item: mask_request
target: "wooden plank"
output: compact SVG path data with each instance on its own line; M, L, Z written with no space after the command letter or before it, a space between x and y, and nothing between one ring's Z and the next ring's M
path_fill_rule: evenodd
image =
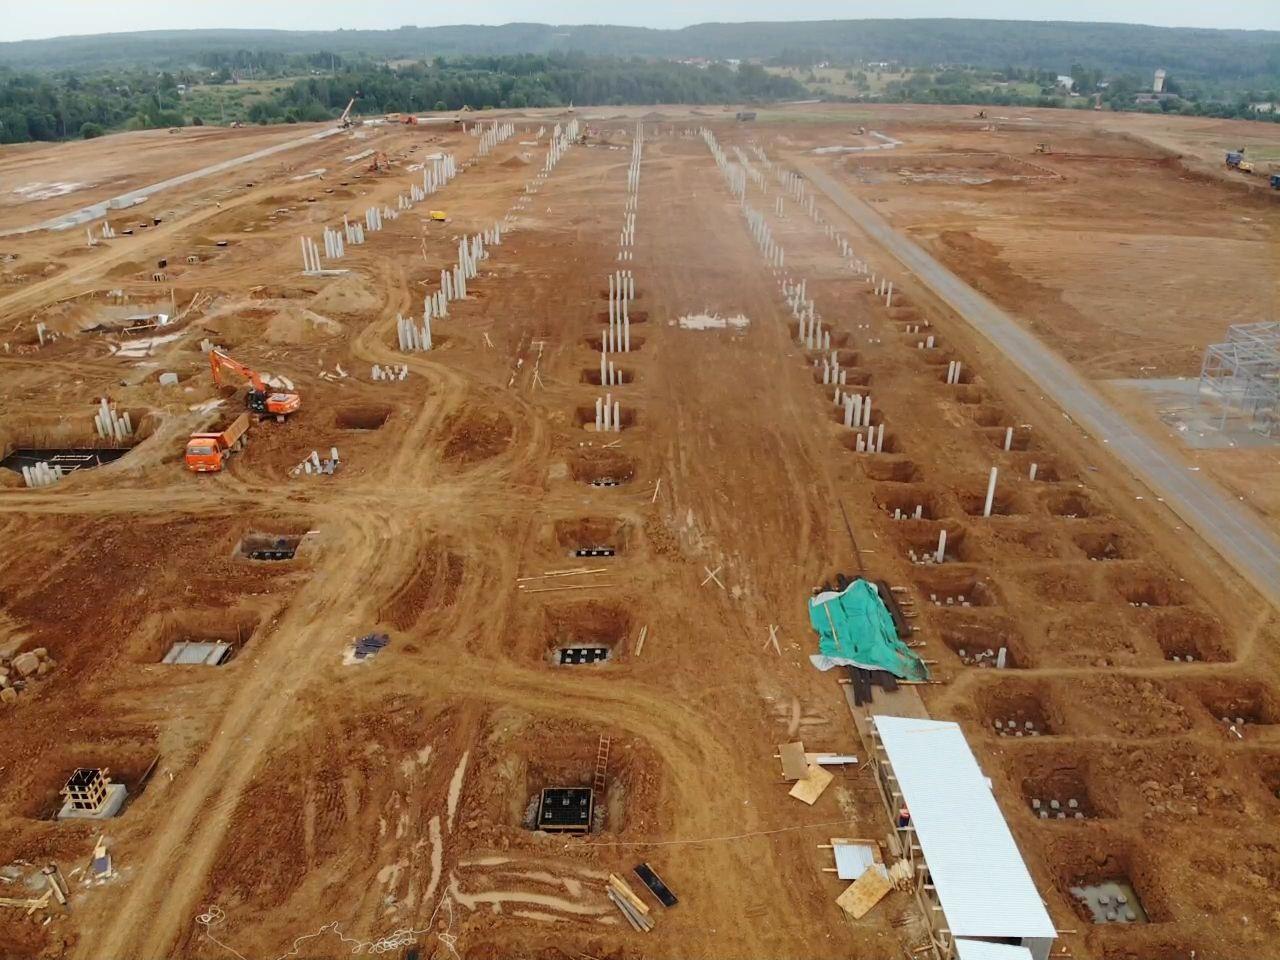
M867 870L837 898L836 903L854 919L859 919L871 910L893 887L889 879L878 870Z
M649 914L650 907L641 900L621 877L611 873L608 878L610 887L617 893L624 898L637 910L642 914Z
M605 892L609 898L619 910L631 926L638 932L643 931L636 917L629 911L620 897L610 889Z
M779 744L778 749L781 760L783 779L790 782L802 780L808 776L808 769L809 765L806 761L806 756L802 742L797 741L791 743Z
M820 766L812 764L807 767L808 774L806 778L796 782L790 791L788 795L812 806L833 780L835 776Z

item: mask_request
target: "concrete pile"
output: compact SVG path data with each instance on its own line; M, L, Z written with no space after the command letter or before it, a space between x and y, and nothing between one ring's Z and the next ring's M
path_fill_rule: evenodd
M106 398L101 398L99 408L94 417L94 423L98 436L105 439L113 439L122 442L133 434L133 428L130 418L130 414L126 411L123 415L119 415L114 407L110 405Z
M62 478L64 474L61 465L40 461L31 466L22 466L22 473L26 487L31 488L52 485Z
M311 476L332 475L341 464L337 447L331 447L329 458L321 458L317 450L313 450L307 458L290 470L289 475L292 479L302 475Z
M403 380L407 378L409 371L408 366L403 364L391 365L382 365L374 364L371 369L371 379L375 381L390 381Z

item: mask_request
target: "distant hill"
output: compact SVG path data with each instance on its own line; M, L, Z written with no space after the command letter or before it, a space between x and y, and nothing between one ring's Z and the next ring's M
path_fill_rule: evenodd
M847 20L792 22L705 23L673 31L613 26L560 26L526 23L486 26L405 27L386 31L356 30L324 31L223 30L160 31L69 37L0 43L0 65L27 70L83 69L131 64L173 68L194 66L203 53L246 49L298 54L322 51L387 59L417 59L439 55L539 53L570 50L602 55L678 58L780 58L800 64L819 57L845 62L860 60L905 62L911 64L960 63L997 69L1012 66L1067 71L1073 63L1110 73L1148 73L1161 66L1182 79L1202 81L1225 89L1269 91L1280 83L1280 31L1177 29L1125 24L935 19L931 20Z

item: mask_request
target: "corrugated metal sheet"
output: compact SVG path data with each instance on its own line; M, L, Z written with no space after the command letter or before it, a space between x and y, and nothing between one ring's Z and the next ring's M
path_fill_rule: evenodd
M946 918L946 927L954 936L1054 938L1057 934L987 781L957 723L883 716L872 717L896 776Z
M957 960L1032 960L1032 953L1025 947L991 943L980 941L957 939L955 943Z
M227 656L231 645L224 642L203 642L179 641L174 643L161 662L168 664L191 665L220 665Z
M868 869L876 867L882 875L887 876L887 871L883 864L875 864L875 851L870 845L862 843L845 843L835 842L833 851L837 869L837 876L843 880L856 880Z

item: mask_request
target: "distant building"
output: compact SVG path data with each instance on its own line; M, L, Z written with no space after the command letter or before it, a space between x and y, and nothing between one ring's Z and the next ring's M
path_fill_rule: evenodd
M1252 111L1258 113L1271 113L1277 111L1277 104L1273 102L1259 102L1248 105Z
M187 91L187 87L184 83L179 83L176 88L179 95L184 95Z
M1160 94L1165 92L1166 72L1163 68L1155 70L1154 76L1152 92L1156 94Z
M1074 80L1071 76L1065 75L1058 75L1056 79L1057 85L1069 91L1074 87Z

